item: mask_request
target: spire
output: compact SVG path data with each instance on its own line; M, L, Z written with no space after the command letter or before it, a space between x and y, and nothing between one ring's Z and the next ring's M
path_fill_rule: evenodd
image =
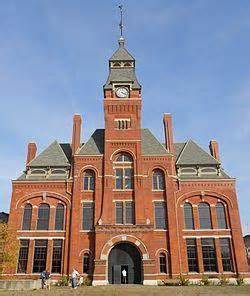
M120 40L123 36L123 5L120 5L118 6L120 10L120 21L119 25L120 31Z

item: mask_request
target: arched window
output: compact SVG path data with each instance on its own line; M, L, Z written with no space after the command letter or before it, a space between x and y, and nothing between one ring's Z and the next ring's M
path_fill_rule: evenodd
M120 153L116 156L115 161L118 162L133 162L133 160L131 156L127 153Z
M83 273L87 273L87 275L90 271L90 255L88 253L84 253L83 258Z
M49 205L44 203L42 203L39 207L38 212L37 229L38 230L48 230L49 228L50 209Z
M218 202L216 205L217 222L219 230L220 229L225 229L227 228L227 224L226 217L225 208L222 202Z
M124 190L133 189L134 186L133 181L133 160L131 156L129 154L125 153L119 153L116 157L114 163L115 169L116 185L116 189Z
M183 209L184 209L185 228L186 229L194 229L194 222L192 206L191 204L186 202L184 205Z
M157 169L153 171L153 190L165 190L165 181L164 174L162 170Z
M159 257L159 261L160 273L167 273L167 263L166 254L164 253L160 253Z
M95 175L94 171L90 170L86 170L84 173L84 190L90 191L94 191L95 183Z
M64 208L63 204L58 204L56 208L55 223L55 230L63 230L64 228Z
M211 220L210 207L207 203L203 202L201 202L198 206L199 217L200 227L202 229L211 229L212 227Z
M30 230L31 226L32 212L32 205L30 204L26 204L24 208L23 215L22 231L23 230Z

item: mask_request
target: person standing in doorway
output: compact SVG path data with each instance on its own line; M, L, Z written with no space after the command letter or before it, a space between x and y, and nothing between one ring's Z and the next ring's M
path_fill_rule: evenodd
M123 268L122 273L122 280L123 284L127 284L127 272L125 268Z

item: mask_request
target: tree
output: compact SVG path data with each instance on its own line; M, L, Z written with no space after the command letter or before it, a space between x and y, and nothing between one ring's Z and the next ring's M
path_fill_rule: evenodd
M0 223L0 274L3 274L12 269L16 267L19 245L15 235L14 231L11 230L7 223Z

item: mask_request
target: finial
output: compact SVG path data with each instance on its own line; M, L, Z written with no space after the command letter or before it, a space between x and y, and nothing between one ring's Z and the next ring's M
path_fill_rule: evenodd
M123 5L120 5L118 6L120 10L120 21L119 25L120 29L120 37L123 37Z

